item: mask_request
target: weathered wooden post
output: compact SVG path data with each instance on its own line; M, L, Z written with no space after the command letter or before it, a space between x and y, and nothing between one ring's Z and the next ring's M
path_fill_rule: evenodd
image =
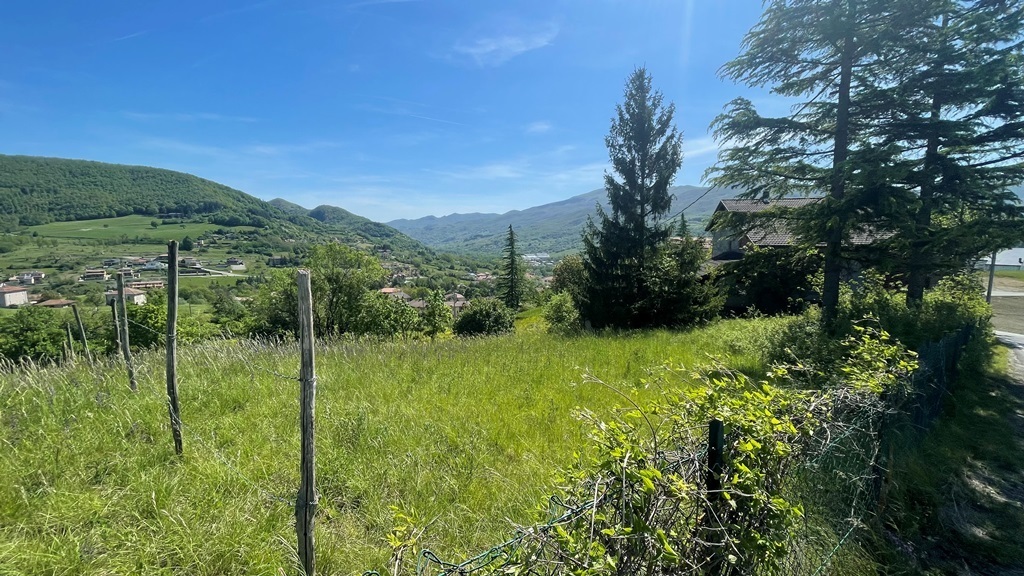
M180 456L183 452L181 425L176 374L176 326L178 311L178 242L173 240L168 245L167 305L168 303L166 342L166 378L169 414L172 433L176 454Z
M66 328L68 357L68 361L74 362L75 358L75 353L73 345L74 341L72 334L70 323L66 323Z
M295 506L299 559L304 575L311 576L315 575L314 540L314 518L317 506L317 497L315 482L314 421L316 382L314 363L314 349L312 299L309 270L299 270L297 274L298 292L298 310L301 366L300 372L301 400L300 422L301 426L301 479Z
M126 364L129 380L130 389L137 392L137 384L133 360L131 355L129 337L129 322L126 305L124 278L124 272L119 272L117 276L117 300L115 305L121 318L120 329L120 342L122 351Z
M93 365L94 360L89 349L86 334L85 328L76 304L72 304L71 309L72 307L73 314L78 327L79 335L83 348L84 353L88 361Z

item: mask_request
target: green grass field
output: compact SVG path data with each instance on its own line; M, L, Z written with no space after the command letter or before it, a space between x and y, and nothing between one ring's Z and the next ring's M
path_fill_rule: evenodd
M1017 280L1024 281L1024 271L1006 270L996 271L994 276L1001 278L1005 278Z
M295 346L252 349L231 341L183 348L179 368L186 457L174 457L165 407L163 356L155 352L140 357L140 392L130 393L123 369L112 361L101 368L50 369L0 377L0 555L0 574L273 574L294 572L293 507L298 481L298 383L281 377L298 374ZM421 544L452 560L492 546L512 533L512 523L533 523L558 471L587 449L585 429L571 414L577 406L608 415L627 401L599 384L581 384L583 373L590 373L639 401L657 393L639 383L649 370L668 361L694 366L717 356L736 368L758 372L756 335L776 320L722 322L701 331L594 336L566 339L535 333L492 339L335 344L318 350L317 455L320 508L317 518L317 558L320 574L348 574L383 568L391 553L384 538L395 525L393 506L417 517L426 530Z
M55 222L27 228L29 233L35 233L39 236L50 238L85 239L99 240L114 239L126 235L131 238L146 237L161 241L178 240L187 235L194 238L205 232L217 230L224 227L216 224L202 223L162 224L154 229L151 225L155 218L139 215L81 221ZM249 227L232 228L238 231L253 230Z

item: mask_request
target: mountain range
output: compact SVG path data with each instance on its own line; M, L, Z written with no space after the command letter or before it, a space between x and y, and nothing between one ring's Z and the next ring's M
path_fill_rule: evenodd
M486 213L453 214L441 217L429 216L417 219L401 219L388 222L388 225L435 249L448 252L497 255L504 247L506 232L510 224L516 232L519 249L525 253L547 252L555 256L579 250L582 246L581 237L587 217L596 214L596 204L608 208L606 190L598 189L568 199L502 214ZM688 225L693 232L703 228L704 224L721 199L735 196L737 192L731 189L716 189L685 185L670 188L670 193L674 195L672 215L674 219L678 212L684 208Z

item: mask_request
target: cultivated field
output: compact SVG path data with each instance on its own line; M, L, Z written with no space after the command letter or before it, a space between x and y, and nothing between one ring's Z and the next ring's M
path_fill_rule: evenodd
M0 510L0 573L151 574L273 574L294 569L293 500L298 483L298 390L295 346L254 348L234 341L183 349L179 366L186 457L174 457L164 396L163 355L152 353L142 355L139 393L128 391L123 369L113 362L93 370L83 366L0 377ZM588 450L584 428L571 414L578 406L606 415L627 401L601 384L581 384L583 373L590 373L639 401L658 393L640 383L652 369L667 361L693 366L715 355L737 368L758 372L757 337L772 320L723 322L699 331L564 339L537 333L504 338L418 342L334 344L320 349L318 359L317 439L320 504L316 537L318 566L323 574L346 574L383 566L391 554L385 538L396 524L395 507L427 527L421 543L447 559L486 549L510 534L513 523L532 523L556 480L557 470Z
M179 240L187 235L195 238L205 232L210 232L224 227L216 224L202 223L163 224L153 228L150 222L157 221L153 217L134 215L124 217L79 221L55 222L28 228L29 233L35 233L39 236L51 238L86 239L101 240L116 239L126 235L130 238L138 237L164 241ZM255 230L251 227L236 227L231 229L239 232Z

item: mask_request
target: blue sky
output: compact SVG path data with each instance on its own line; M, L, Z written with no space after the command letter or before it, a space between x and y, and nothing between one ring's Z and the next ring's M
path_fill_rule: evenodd
M728 100L742 94L773 108L774 99L718 79L717 68L738 53L743 34L760 17L760 0L555 0L503 2L482 0L289 0L237 1L42 0L6 3L0 25L0 153L56 156L162 167L192 173L267 199L282 197L308 207L329 203L379 221L462 212L502 212L560 200L601 187L608 159L603 141L627 76L637 66L645 64L665 98L677 104L676 124L684 132L685 161L676 184L697 184L716 154L707 126Z

